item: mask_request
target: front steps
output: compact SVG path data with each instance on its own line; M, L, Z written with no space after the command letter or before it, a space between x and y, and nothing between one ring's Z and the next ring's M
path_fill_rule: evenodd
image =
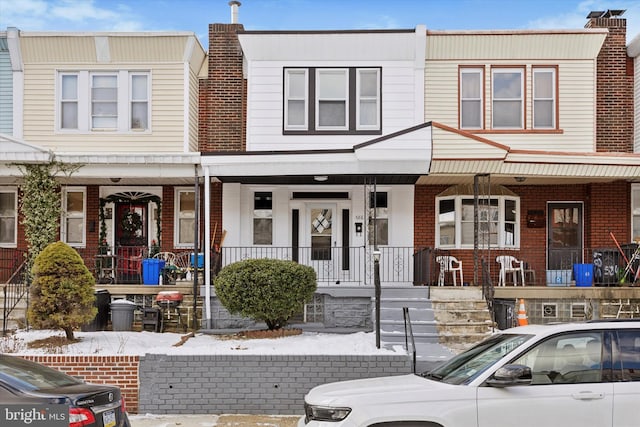
M492 333L491 317L481 293L481 289L473 287L428 287L415 286L411 287L382 288L380 305L380 339L383 346L389 348L405 346L405 329L402 307L408 307L416 347L418 371L427 369L448 359L456 353L466 349Z

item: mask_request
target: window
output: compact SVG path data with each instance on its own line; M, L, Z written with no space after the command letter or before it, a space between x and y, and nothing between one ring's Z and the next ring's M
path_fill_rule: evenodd
M381 68L285 68L284 73L284 131L291 134L312 132L337 134L352 133L379 134L381 130Z
M86 190L82 188L67 187L63 193L63 212L62 231L63 241L71 246L84 246L85 242L85 227L86 205Z
M640 382L640 330L633 330L620 330L617 332L618 336L618 343L622 368L622 381L629 381Z
M389 224L388 205L388 192L371 192L369 195L369 226L368 230L369 234L369 244L388 245L389 241L388 224Z
M60 108L61 120L60 125L62 129L78 129L78 76L75 74L63 74L61 77L61 103Z
M478 241L483 246L501 247L510 248L517 247L519 243L519 229L518 225L519 211L519 201L517 197L503 196L496 196L489 199L485 198L478 200ZM472 248L474 244L474 196L460 196L437 197L436 201L437 205L437 240L439 247L456 248Z
M479 68L464 68L460 70L460 126L462 129L469 128L474 128L478 129L483 127L483 73L483 69Z
M253 224L253 244L258 245L271 245L272 243L273 226L272 199L272 192L255 192L254 197Z
M77 72L60 72L58 78L58 105L56 114L59 130L87 132L96 131L116 131L120 132L150 130L150 74L146 72L133 72L125 71L103 72L79 71Z
M195 233L194 229L195 225L195 192L192 190L176 189L176 209L175 216L177 224L175 226L175 234L174 239L176 243L176 246L193 246Z
M640 184L632 184L631 196L632 200L631 211L632 209L632 234L631 239L633 242L636 238L640 238Z
M511 68L500 68L492 70L492 92L493 96L492 117L492 128L499 129L503 128L508 129L523 129L523 110L523 70Z
M0 246L15 246L17 242L17 189L9 189L5 187L0 192Z
M533 68L533 129L548 129L556 127L556 90L555 69L551 68Z

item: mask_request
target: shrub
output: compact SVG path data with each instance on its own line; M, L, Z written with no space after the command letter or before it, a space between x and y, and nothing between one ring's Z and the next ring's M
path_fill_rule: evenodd
M73 330L90 321L95 317L97 310L94 306L95 297L94 292L95 280L92 274L88 270L79 254L73 248L62 242L56 242L47 246L35 259L32 271L33 281L30 292L31 296L31 301L28 312L28 319L35 328L44 329L61 329L65 331L67 339L74 340Z
M248 259L231 264L223 268L219 273L214 282L216 294L226 309L233 314L240 314L258 321L264 321L270 330L279 329L285 326L288 321L293 315L302 312L305 303L311 300L317 287L315 271L311 267L300 265L292 261L269 259Z

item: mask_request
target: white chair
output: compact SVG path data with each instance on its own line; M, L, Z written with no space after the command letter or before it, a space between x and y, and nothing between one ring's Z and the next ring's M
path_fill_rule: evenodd
M518 279L518 275L520 275L522 283L522 286L525 286L525 281L524 262L516 259L515 257L507 255L496 256L496 262L500 264L499 281L497 286L505 286L506 282L506 278L507 274L511 273L512 274L514 286L517 286Z
M438 286L444 286L445 282L445 273L451 273L453 278L453 285L457 287L457 273L460 277L460 287L464 284L463 276L462 263L452 256L447 255L445 256L436 256L436 262L439 263L440 267L438 282Z

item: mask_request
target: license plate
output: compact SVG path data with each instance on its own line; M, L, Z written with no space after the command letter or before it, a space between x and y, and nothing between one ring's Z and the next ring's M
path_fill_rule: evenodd
M115 412L114 410L110 410L103 413L103 423L104 427L112 427L116 426L116 421Z

